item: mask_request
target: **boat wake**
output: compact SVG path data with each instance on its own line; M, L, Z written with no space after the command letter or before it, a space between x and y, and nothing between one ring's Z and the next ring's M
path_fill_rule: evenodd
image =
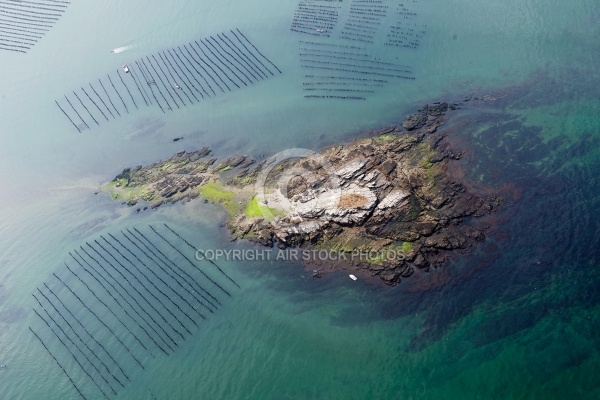
M121 53L132 48L134 46L122 46L111 50L110 53L113 54Z

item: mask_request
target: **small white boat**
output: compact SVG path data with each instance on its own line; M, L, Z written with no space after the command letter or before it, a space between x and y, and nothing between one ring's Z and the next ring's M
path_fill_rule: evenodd
M176 83L175 82L174 87L177 89L181 89L181 87Z
M357 277L355 275L351 274L349 276L352 280L356 281L357 279Z
M130 71L128 66L127 65L123 65L123 67L122 67L125 73L129 73Z

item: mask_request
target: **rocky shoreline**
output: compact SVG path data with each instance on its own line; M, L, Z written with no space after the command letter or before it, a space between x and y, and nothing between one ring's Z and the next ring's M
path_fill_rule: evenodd
M198 198L221 204L229 214L227 224L233 239L243 238L268 247L313 249L338 254L329 260L319 260L330 269L342 267L380 277L387 284L394 285L413 274L416 269L428 270L445 262L452 251L465 249L485 239L485 229L472 223L477 218L494 212L501 200L496 196L485 198L450 173L463 154L450 148L441 129L447 111L456 106L443 103L423 107L419 112L407 117L401 125L386 127L370 137L357 139L347 144L329 147L319 152L298 149L288 150L260 163L248 156L237 156L222 160L212 157L211 149L205 148L191 152L181 152L166 160L146 166L127 168L102 188L115 199L132 206L142 202L153 208L169 203Z

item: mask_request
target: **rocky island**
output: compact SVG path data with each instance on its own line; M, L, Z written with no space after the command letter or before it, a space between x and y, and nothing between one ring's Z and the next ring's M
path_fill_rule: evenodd
M441 129L446 112L455 106L443 103L423 107L419 112L406 118L401 125L387 127L365 138L360 138L343 145L329 147L317 152L299 149L288 150L260 163L247 155L218 160L207 147L191 152L181 152L166 160L149 165L126 169L102 188L115 199L132 206L144 201L152 209L163 204L198 198L220 204L229 213L227 224L233 239L246 239L264 246L295 247L335 251L349 256L327 263L330 268L347 267L354 271L380 277L387 284L394 285L413 274L416 268L425 270L442 264L453 250L463 250L485 238L484 228L472 223L475 219L495 211L500 198L481 195L449 172L463 153L451 150Z

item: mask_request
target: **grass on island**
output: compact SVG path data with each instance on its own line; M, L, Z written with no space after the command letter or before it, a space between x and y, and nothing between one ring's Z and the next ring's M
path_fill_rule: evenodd
M256 196L253 196L250 200L246 205L244 211L245 215L249 218L258 217L263 217L267 219L271 219L275 216L279 216L283 215L282 211L260 204Z
M218 181L213 180L199 187L200 195L205 199L212 202L220 204L231 216L238 214L243 207L236 201L235 197L236 193L225 188L223 184Z

